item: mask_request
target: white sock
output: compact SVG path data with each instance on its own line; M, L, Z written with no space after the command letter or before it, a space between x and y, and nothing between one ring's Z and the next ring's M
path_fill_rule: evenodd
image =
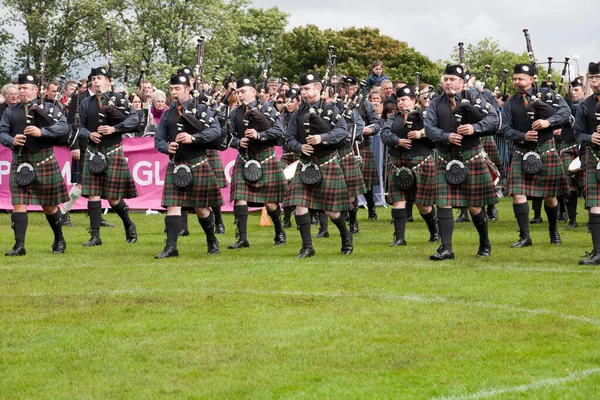
M69 201L65 203L62 209L63 214L69 212L71 208L74 204L80 197L81 195L81 190L77 187L79 186L75 185L71 189L69 193L70 199Z

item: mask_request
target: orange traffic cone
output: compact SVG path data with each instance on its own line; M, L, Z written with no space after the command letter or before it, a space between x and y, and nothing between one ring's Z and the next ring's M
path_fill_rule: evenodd
M260 222L260 226L271 226L271 223L270 218L267 212L266 207L263 207L261 214Z

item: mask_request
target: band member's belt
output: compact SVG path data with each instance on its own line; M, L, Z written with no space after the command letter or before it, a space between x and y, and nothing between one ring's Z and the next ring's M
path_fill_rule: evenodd
M432 155L430 154L423 160L413 167L411 167L411 170L415 171L418 169L427 162L431 160L432 159ZM400 167L396 166L393 162L390 161L392 168L393 168L397 171L398 171L403 167Z

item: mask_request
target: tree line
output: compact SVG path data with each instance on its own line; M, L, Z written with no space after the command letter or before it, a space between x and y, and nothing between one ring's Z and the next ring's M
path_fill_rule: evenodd
M6 83L15 77L18 72L26 70L38 72L40 68L39 39L47 39L46 62L46 77L80 78L77 71L88 70L84 67L106 64L106 26L110 26L113 38L113 73L117 79L122 78L126 64L130 64L129 82L133 83L142 68L147 78L159 87L165 87L171 73L185 65L193 67L196 63L196 44L198 36L205 36L204 79L210 79L215 66L220 66L220 78L232 71L238 76L250 76L260 81L267 48L273 49L269 75L295 81L299 73L310 70L324 71L329 46L335 46L338 73L367 77L375 60L384 61L386 75L391 79L414 83L414 73L420 71L421 81L436 85L447 61L433 61L405 42L383 34L375 27L353 27L340 30L321 29L313 24L285 31L289 16L275 7L266 9L253 7L251 0L4 0L5 16L0 23L0 55L4 61L0 68L0 82ZM504 68L510 68L517 62L527 62L527 55L501 49L498 42L489 38L466 46L466 63L476 75L480 77L486 63L492 67L487 86L492 88ZM450 55L450 62L459 62L456 49ZM14 35L15 30L23 35Z

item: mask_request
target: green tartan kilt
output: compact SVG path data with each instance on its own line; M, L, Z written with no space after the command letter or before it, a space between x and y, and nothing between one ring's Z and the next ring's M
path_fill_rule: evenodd
M360 194L366 193L367 190L363 179L359 165L354 156L353 150L349 147L345 147L338 150L338 152L340 159L340 165L344 174L347 189L350 197L355 197Z
M96 145L92 143L88 147L85 158L82 187L82 196L86 197L99 196L104 199L113 199L134 198L138 196L137 190L123 153L123 149L121 144L117 144L109 147L99 146L99 150L106 155L107 163L107 169L102 173L98 174L94 174L90 172L88 163L90 154L95 150Z
M439 160L437 168L436 179L437 203L438 207L480 207L497 203L499 200L487 164L483 156L484 150L481 144L471 149L462 151L455 149L449 152L445 151L438 151ZM460 160L464 163L467 170L467 176L465 182L459 185L452 185L447 182L445 175L445 169L448 162L454 159ZM470 159L476 156L480 156L474 159Z
M281 161L282 169L284 169L297 160L299 159L298 154L290 150L291 151L287 151L282 154Z
M432 155L426 156L418 156L410 158L408 153L403 153L400 155L394 155L390 154L388 158L388 194L392 203L404 201L413 201L417 204L425 206L430 206L435 204L436 186L435 182L436 172L436 166ZM410 190L403 190L399 189L395 181L396 167L414 168L415 178L415 184Z
M588 145L585 149L585 165L582 159L582 171L584 171L585 184L584 187L585 204L586 208L600 207L600 186L596 176L597 165L600 157L600 149L595 148L593 151Z
M369 189L380 184L373 152L371 148L371 144L365 145L364 142L359 143L360 154L362 158L362 162L360 165L362 175L365 186Z
M214 149L209 149L205 151L208 158L208 161L217 180L217 185L218 183L219 188L226 188L228 184L224 171L220 157L218 151Z
M17 151L13 151L13 159L9 181L13 205L35 205L54 206L69 200L68 193L52 148L43 149L36 153L31 153L27 148L23 148L20 158ZM25 186L18 185L16 181L16 174L18 166L25 162L32 165L36 174L36 179L31 185Z
M578 144L572 144L568 145L563 142L559 153L563 163L563 167L567 178L567 182L570 187L579 187L583 182L583 163L582 166L582 170L574 174L569 171L569 167L572 161L578 157L580 152L580 148Z
M538 147L542 162L542 168L540 172L536 174L527 174L523 171L522 164L524 153L523 151L516 149L512 161L507 188L509 194L514 195L525 195L529 197L554 197L568 194L568 186L566 177L563 166L563 162L556 150L550 150L555 148L554 140L552 138Z
M335 151L321 157L319 157L315 160L322 174L322 180L319 185L313 186L304 185L301 180L301 170L304 163L308 163L311 159L302 156L298 165L294 176L290 183L289 188L283 203L284 206L297 206L306 207L310 209L336 212L349 210L350 204L343 172L339 163L339 158Z
M218 207L223 205L223 200L219 186L215 175L210 164L209 158L201 156L181 162L191 167L193 180L191 184L185 188L179 188L173 184L173 172L175 165L169 161L167 168L164 187L162 195L161 205L165 208L170 207L199 208Z
M238 155L232 173L232 181L230 197L231 202L237 200L246 201L251 206L261 206L267 203L280 203L283 199L286 193L287 185L280 162L276 157L273 146L258 153L249 153L250 158L261 162L263 175L259 181L254 183L248 182L244 177L244 166L246 161L242 157L242 155Z
M496 143L493 136L485 136L481 138L481 142L486 153L487 153L489 160L494 164L502 175L504 171L503 163L498 151Z

